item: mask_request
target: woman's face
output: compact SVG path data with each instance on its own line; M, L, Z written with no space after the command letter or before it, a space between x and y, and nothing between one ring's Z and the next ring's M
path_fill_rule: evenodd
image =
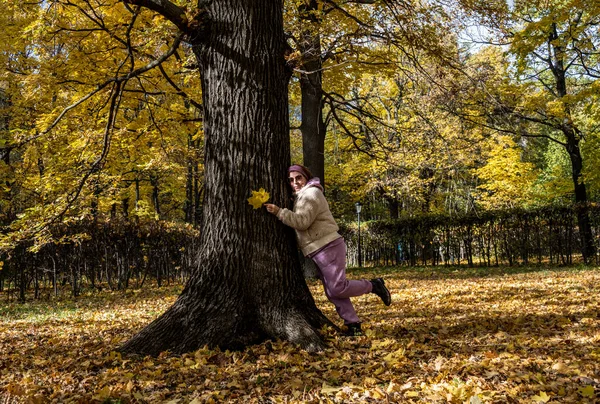
M307 181L305 177L299 172L294 171L290 171L292 172L289 172L289 182L294 192L295 193L296 193L300 190L306 185Z

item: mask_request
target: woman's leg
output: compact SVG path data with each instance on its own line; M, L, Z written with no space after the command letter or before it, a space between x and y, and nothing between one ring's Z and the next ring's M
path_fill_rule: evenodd
M338 313L346 324L360 322L355 310L349 298L366 294L371 292L373 287L371 282L367 280L347 280L345 271L346 269L346 246L344 240L340 238L327 246L311 257L315 263L319 271L319 277L323 283L326 295L335 306Z
M318 275L321 280L323 284L325 293L329 301L334 304L336 311L340 317L344 320L344 324L360 323L361 321L356 312L354 307L351 302L349 298L336 298L331 296L329 292L324 279L319 269L317 268Z

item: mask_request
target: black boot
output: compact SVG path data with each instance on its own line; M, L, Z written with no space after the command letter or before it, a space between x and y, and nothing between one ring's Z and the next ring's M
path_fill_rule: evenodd
M361 323L357 322L358 323L353 323L347 324L347 329L344 333L345 336L361 336L363 335L361 327Z
M385 285L383 278L377 278L370 280L373 286L372 293L373 293L380 297L385 305L388 306L391 304L391 296L389 291Z

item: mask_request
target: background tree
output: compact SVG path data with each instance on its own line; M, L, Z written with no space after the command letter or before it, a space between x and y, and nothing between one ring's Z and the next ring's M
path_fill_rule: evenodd
M20 219L10 221L13 234L2 238L2 243L9 248L19 239L35 236L39 245L51 240L45 229L48 224L66 218L82 217L101 207L100 212L116 211L116 207L138 210L139 206L161 207L163 217L176 219L182 216L182 194L177 192L176 182L186 169L181 155L185 153L187 135L200 133L196 115L199 104L182 91L200 81L191 77L185 66L187 56L173 57L178 47L157 37L161 30L169 31L166 21L153 21L150 14L111 3L92 7L85 3L55 1L21 8L6 3L3 60L2 81L10 107L6 110L7 130L3 132L3 153L10 156L4 168L14 173L17 181L12 189L19 189L24 202L15 208Z
M286 1L286 28L294 46L292 57L296 67L299 89L299 128L302 135L302 152L304 164L310 168L313 174L325 180L325 144L328 127L331 122L331 110L337 107L330 97L331 93L341 97L352 84L351 77L356 77L362 72L369 74L382 69L394 69L396 61L387 57L389 51L412 55L415 49L441 55L440 37L434 34L443 28L445 15L440 8L424 6L414 2L402 3L372 0L354 0L342 2L327 0ZM412 59L413 65L418 65L417 59Z
M481 128L462 125L459 119L441 106L441 100L448 97L447 92L438 86L432 84L433 77L449 76L450 69L424 54L419 57L420 65L416 66L403 56L388 49L388 60L396 56L395 68L383 69L371 73L359 72L353 79L354 87L344 96L331 96L331 102L336 105L331 114L340 134L332 141L330 151L339 158L331 169L339 180L340 189L356 199L370 200L371 219L384 218L388 216L381 208L385 207L389 212L389 217L396 218L401 211L405 214L449 211L454 212L468 212L474 208L472 193L476 185L471 170L481 164L480 154L488 147L483 142L484 137Z
M572 188L575 202L583 204L577 217L582 244L582 256L588 261L594 254L593 240L586 205L588 198L584 173L582 145L587 137L596 136L597 127L589 125L586 111L590 110L595 84L599 77L598 52L599 39L596 33L600 14L600 8L595 4L589 7L582 7L578 1L557 2L533 1L517 1L509 10L503 2L493 3L487 8L479 9L477 4L467 4L468 9L479 14L479 22L489 29L488 34L497 45L508 45L506 58L503 62L509 75L493 75L482 80L482 75L471 71L474 87L481 86L478 92L485 104L480 104L479 109L468 108L459 112L464 118L518 137L544 139L562 147L570 159ZM476 65L481 67L490 63L481 62Z

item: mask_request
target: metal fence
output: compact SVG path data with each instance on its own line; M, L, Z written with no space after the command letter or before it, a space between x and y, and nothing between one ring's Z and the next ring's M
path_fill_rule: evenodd
M581 261L581 239L578 227L577 215L582 206L549 207L527 210L490 211L466 216L426 215L405 218L393 221L376 221L363 223L360 232L360 250L363 266L398 265L465 265L472 266L523 265L538 263L565 265ZM349 266L358 266L359 254L358 228L353 224L346 224L341 230L347 241ZM590 220L596 252L591 262L599 265L600 233L600 205L590 204L585 207Z

